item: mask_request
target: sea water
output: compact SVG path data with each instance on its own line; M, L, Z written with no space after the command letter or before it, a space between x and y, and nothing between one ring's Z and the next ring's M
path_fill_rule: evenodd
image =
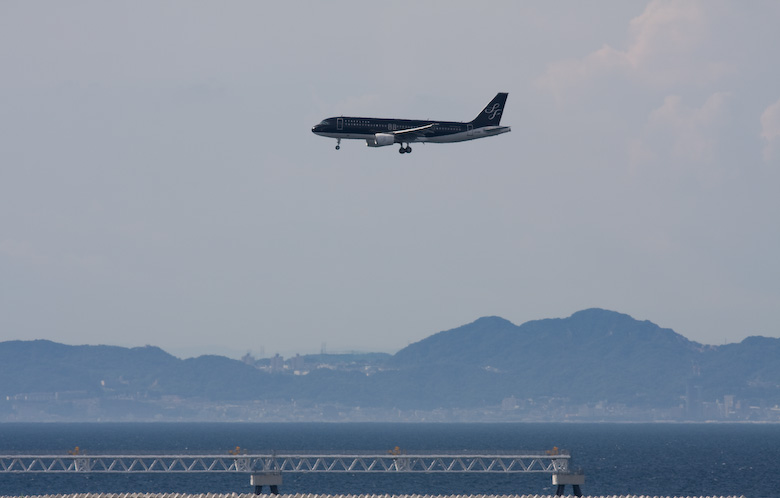
M582 490L586 495L741 496L763 498L780 494L780 425L766 424L404 424L377 423L343 424L145 423L31 424L0 424L0 454L66 454L77 446L87 454L226 454L237 446L248 453L287 452L317 452L340 453L352 451L385 453L397 446L407 452L521 452L525 450L546 450L555 447L572 451L572 468L582 468L587 478ZM286 474L280 490L285 493L450 494L555 494L550 474ZM175 492L182 493L251 493L248 474L88 474L0 473L0 495L26 495L72 493Z

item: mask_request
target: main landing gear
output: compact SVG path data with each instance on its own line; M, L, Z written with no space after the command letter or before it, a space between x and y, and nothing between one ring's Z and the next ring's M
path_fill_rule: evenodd
M335 147L336 150L339 150L340 148L340 143L341 139L339 137L337 140L337 145Z
M403 143L399 149L399 153L403 154L404 153L410 153L412 152L412 148L408 145L404 146Z

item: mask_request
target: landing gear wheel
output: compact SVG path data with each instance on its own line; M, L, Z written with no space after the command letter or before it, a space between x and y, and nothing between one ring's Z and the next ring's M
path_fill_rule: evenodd
M340 145L336 145L335 148L336 150L340 150Z
M337 140L337 145L335 147L336 150L339 150L340 148L340 143L341 139L339 137Z
M399 153L403 154L407 151L406 150L404 147L400 147L399 149Z
M412 151L412 150L411 146L407 146L406 149L406 153L411 153Z

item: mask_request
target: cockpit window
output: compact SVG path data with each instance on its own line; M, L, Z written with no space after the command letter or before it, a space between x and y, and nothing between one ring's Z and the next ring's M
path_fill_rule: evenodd
M329 120L324 120L318 124L320 125L318 126L329 126L330 124Z

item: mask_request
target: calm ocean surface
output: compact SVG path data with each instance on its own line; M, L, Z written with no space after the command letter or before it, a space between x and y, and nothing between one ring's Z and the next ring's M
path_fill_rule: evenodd
M126 424L0 424L0 454L65 454L78 445L89 454L110 453L134 454L151 453L226 453L237 445L249 452L298 451L340 452L350 450L385 452L396 446L408 451L496 451L545 450L555 446L572 451L574 468L581 467L586 473L585 495L635 494L677 496L743 495L749 498L768 498L780 494L780 425L715 424L279 424L130 423ZM285 474L281 493L370 493L469 494L555 494L548 474L481 475L437 474ZM252 491L247 474L164 474L106 475L0 474L0 495L21 495L94 492L113 493L128 492L243 493Z

